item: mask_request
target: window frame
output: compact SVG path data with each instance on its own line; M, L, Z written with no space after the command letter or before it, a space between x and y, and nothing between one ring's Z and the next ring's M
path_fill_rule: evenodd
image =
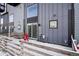
M49 20L49 29L58 29L58 20ZM51 21L56 21L57 23L56 22L56 27L51 27L50 24Z

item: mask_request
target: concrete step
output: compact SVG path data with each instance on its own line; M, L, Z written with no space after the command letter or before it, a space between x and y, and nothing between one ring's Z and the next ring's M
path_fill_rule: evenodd
M33 40L29 40L28 44L34 46L48 50L52 51L65 55L69 55L73 56L71 55L79 56L79 53L74 51L73 52L71 48L58 45L51 44L47 43L44 43Z
M11 44L6 47L16 52L15 54L19 53L18 54L18 55L22 55L21 54L23 51L23 54L27 55L31 55L32 56L33 55L42 56L42 54L37 53L33 51L26 49L23 48L23 50L21 50L21 47L19 50L17 46ZM11 46L10 47L10 45L11 45Z
M24 44L25 46L24 45L25 49L23 49L29 52L26 52L34 55L43 55L41 56L45 55L43 56L49 56L56 55L60 56L64 55L65 57L65 54L58 53L53 51L42 48L40 47L42 46L39 47L35 45L28 44ZM14 42L14 41L13 40L13 42ZM18 43L18 45L19 45L19 44Z
M7 46L7 48L13 52L18 55L20 55L21 52L18 50L17 50L14 48L10 46Z
M18 53L17 49L18 50L20 51L18 52L21 52L21 45L18 44L13 42L8 42L7 44L9 49L10 47L12 51L13 50L17 50L15 51ZM24 50L26 49L23 49L23 53L28 56L28 55L31 56L37 55L40 56L38 55L43 56L41 54L33 52L34 51L29 51L28 49ZM22 53L19 53L20 54Z
M29 54L30 55L43 56L48 56L57 55L61 55L61 56L65 54L62 54L51 51L41 48L34 46L33 46L29 44L24 44L24 48L23 51L27 56ZM20 52L21 47L20 49L21 45L18 45L16 42L16 44L13 42L8 42L7 44L7 48L13 51L14 51L15 54L20 55L21 51Z
M73 52L71 48L68 47L64 47L65 46L55 45L55 44L43 43L43 42L40 42L35 40L29 40L29 42L28 43L24 43L24 46L23 46L24 48L23 48L23 52L25 53L25 55L30 55L33 56L33 55L36 55L36 56L51 56L52 55L54 56L55 55L55 56L67 56L67 55L74 55L77 56L78 55L79 56L79 53L78 52L74 52L74 51ZM14 46L12 48L18 50L18 49L21 49L21 46L19 41L19 39L11 38L10 37L9 38L7 37L7 39L13 40L12 41L8 41L10 43L9 45ZM5 37L6 38L6 37ZM11 48L11 47L10 47ZM17 48L17 49L16 48ZM12 50L12 49L11 50Z
M67 55L63 54L52 51L41 48L31 45L27 44L24 44L25 49L27 49L31 51L33 51L37 53L42 54L43 57L43 55L46 56L64 56L62 55L66 56Z
M53 56L56 55L59 56L59 55L61 56L65 54L60 54L60 53L53 52L54 51L47 50L43 48L40 48L41 47L35 46L35 45L31 45L31 44L24 44L24 49L23 49L23 52L25 52L26 55L30 54L29 55L35 55L35 56ZM8 48L8 50L9 50L15 54L20 55L21 51L20 51L21 50L21 45L20 45L16 43L14 41L13 42L9 42L7 43L7 48ZM20 53L19 52L20 52Z
M23 49L23 51L27 53L32 54L32 56L45 56L43 54L37 53L34 51L26 49Z
M16 44L13 42L7 42L7 47L6 45L7 49L11 51L8 52L14 52L12 53L19 55L17 56L21 55L21 45L18 45L16 42ZM26 49L24 49L23 52L25 55L26 56L32 56L37 55L38 56L42 56L44 54L40 54L30 50ZM4 47L6 46L3 47L5 49Z
M27 49L27 48L23 48L23 53L25 53L26 55L30 55L33 56L33 55L36 55L36 56L43 56L43 54L40 53L38 53L34 51L31 48L30 49ZM17 48L18 49L18 48L21 49L21 45L18 44L16 44L12 42L11 43L9 42L9 43L7 43L9 47L8 48L14 47L14 48L12 48L12 50ZM31 50L30 49L31 49Z
M16 55L13 51L12 53L12 50L8 49L9 48L6 48L0 44L0 47L7 52L12 56L17 56L17 53Z

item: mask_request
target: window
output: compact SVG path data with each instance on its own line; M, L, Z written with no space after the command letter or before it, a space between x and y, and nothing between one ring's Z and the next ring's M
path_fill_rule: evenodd
M13 22L13 14L9 16L9 22Z
M49 28L52 29L57 28L58 23L57 20L50 20L49 23Z
M27 7L27 18L28 18L32 17L37 16L37 4L33 4L32 6Z
M1 24L3 24L3 18L1 18Z

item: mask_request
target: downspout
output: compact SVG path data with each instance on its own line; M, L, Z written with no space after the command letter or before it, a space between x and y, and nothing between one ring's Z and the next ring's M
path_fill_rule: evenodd
M24 16L23 23L23 34L24 32L23 36L24 35L26 31L24 30L26 30L25 23L25 2L23 5L24 10L23 11L24 15L23 18Z
M71 7L72 9L72 15L71 13L72 17L71 20L72 18L72 30L73 28L72 33L74 39L75 28L75 24L74 13L74 4L73 2Z

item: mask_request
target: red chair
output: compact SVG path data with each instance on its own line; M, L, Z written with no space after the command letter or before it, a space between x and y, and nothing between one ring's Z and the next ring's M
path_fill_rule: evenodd
M29 36L26 32L23 38L26 42L27 40L28 42Z
M21 44L28 42L29 38L29 36L26 32L23 38L23 39L20 40Z

